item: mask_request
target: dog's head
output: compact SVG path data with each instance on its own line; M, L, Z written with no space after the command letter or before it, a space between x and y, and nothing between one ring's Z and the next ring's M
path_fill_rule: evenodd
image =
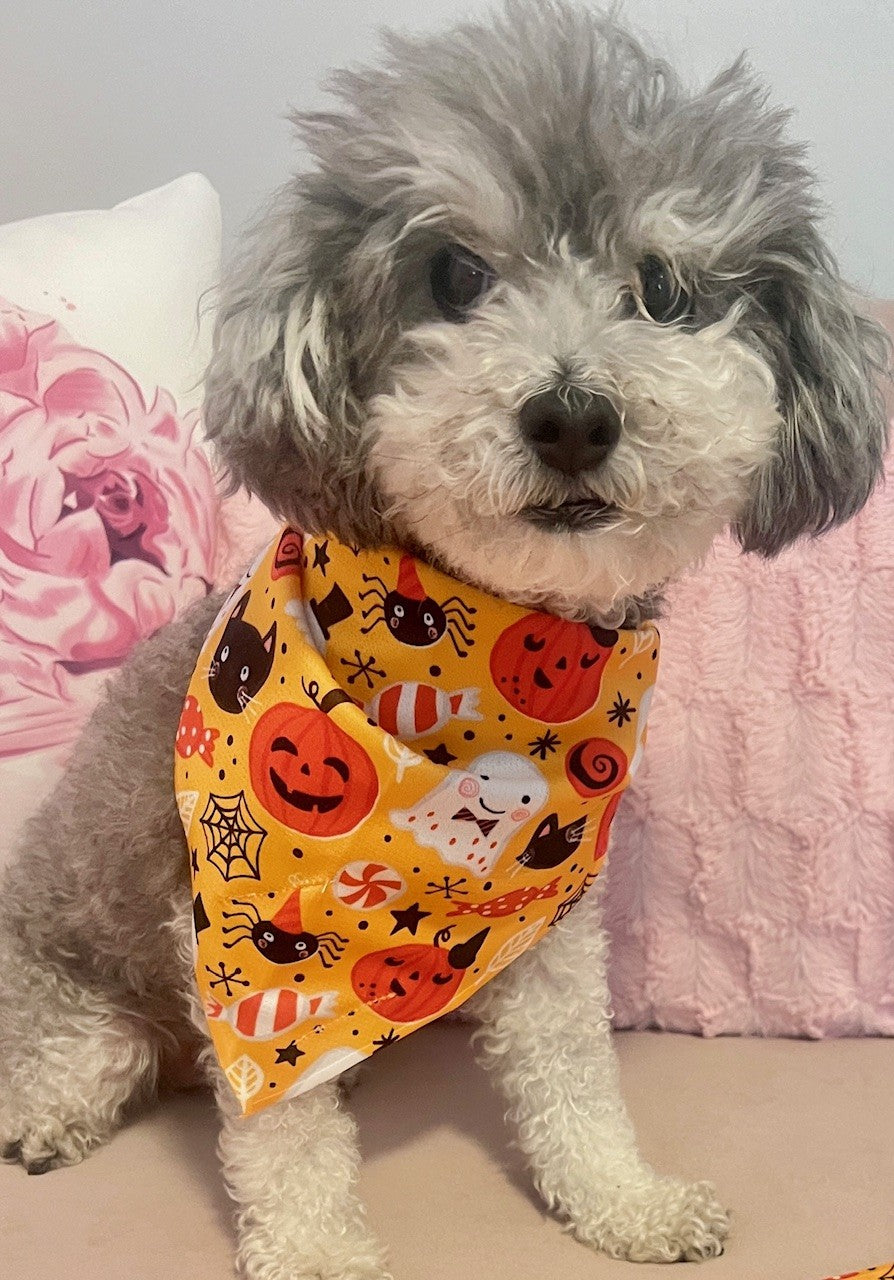
M611 19L556 0L508 0L500 18L434 37L390 38L382 67L333 77L340 109L295 120L318 166L284 188L224 289L207 389L206 422L231 473L284 517L313 532L331 531L350 542L412 545L460 576L506 597L612 622L705 552L718 531L731 525L745 549L772 555L798 536L820 532L859 510L880 472L885 418L875 380L887 356L882 331L856 313L818 230L812 179L799 148L784 138L785 114L768 108L764 91L740 62L695 95Z

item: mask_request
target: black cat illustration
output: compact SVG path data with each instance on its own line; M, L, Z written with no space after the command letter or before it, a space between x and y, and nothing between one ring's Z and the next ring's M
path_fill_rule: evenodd
M273 622L268 632L262 637L257 628L242 619L251 595L249 590L238 601L227 623L210 665L208 680L210 692L218 706L227 713L240 714L258 693L269 676L274 660L277 622Z
M534 870L551 869L561 864L577 850L585 833L586 816L582 816L563 827L558 826L558 815L552 812L541 822L525 849L517 858L518 864Z

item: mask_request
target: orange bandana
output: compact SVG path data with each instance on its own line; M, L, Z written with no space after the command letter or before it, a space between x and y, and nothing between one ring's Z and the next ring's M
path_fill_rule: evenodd
M231 595L208 636L190 685L176 739L176 791L191 858L197 950L196 975L219 1060L246 1114L308 1090L460 1004L537 940L581 898L603 863L612 816L641 755L660 642L654 625L611 632L517 607L461 583L399 551L362 551L286 529Z

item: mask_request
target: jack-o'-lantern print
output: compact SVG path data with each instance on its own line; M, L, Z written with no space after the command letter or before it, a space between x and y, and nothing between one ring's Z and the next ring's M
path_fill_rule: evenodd
M495 687L512 707L529 718L547 723L564 723L577 719L594 706L599 697L603 671L618 637L617 632L565 620L541 613L532 613L516 621L499 636L491 652L490 669Z
M433 944L410 944L370 953L356 962L351 975L353 989L360 1000L389 1021L407 1023L428 1018L445 1008L457 991L467 970L472 968L490 929L484 929L465 942L456 943L449 948L439 945L440 941L448 941L451 932L449 928L436 934Z
M476 628L472 616L477 611L456 594L439 603L429 596L422 585L413 557L401 556L396 589L390 589L381 577L364 574L362 579L368 588L360 594L361 601L373 601L363 612L363 617L374 619L360 630L366 635L383 622L398 642L413 647L430 647L447 635L459 657L466 657L468 650L461 647L460 641L467 647L473 643L471 633Z
M333 690L316 706L308 708L287 701L276 705L262 715L250 737L249 766L254 792L269 813L286 826L307 835L328 839L354 830L369 814L378 794L379 784L375 766L364 748L332 720L329 713L335 705L352 700L339 690ZM313 697L316 689L312 684L305 690Z
M628 761L625 753L619 745L607 739L594 737L579 742L570 749L565 758L566 775L578 794L586 798L604 795L623 783L628 771Z

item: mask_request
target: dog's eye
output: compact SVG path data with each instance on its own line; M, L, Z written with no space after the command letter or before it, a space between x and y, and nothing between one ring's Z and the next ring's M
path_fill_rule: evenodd
M692 315L692 299L673 276L666 264L654 255L647 255L638 268L640 280L640 295L643 307L650 317L658 323L668 324Z
M469 250L457 245L450 245L442 248L432 258L430 266L430 282L433 299L445 318L454 322L464 322L468 311L492 286L495 280L495 274L490 266Z

